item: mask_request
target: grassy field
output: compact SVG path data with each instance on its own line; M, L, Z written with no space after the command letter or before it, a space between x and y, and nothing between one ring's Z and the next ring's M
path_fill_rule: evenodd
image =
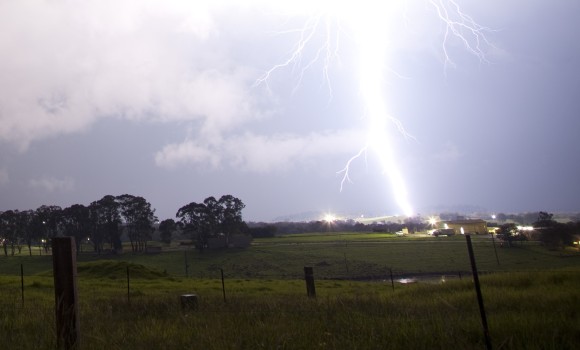
M187 276L198 278L217 278L221 267L228 278L301 278L304 266L312 266L316 277L320 279L359 279L386 276L392 270L395 275L439 273L444 274L457 274L471 271L464 236L434 238L409 236L403 237L386 234L365 234L357 233L292 235L266 239L257 239L249 249L232 249L200 252L173 245L161 254L137 254L127 253L119 255L96 256L91 253L79 254L79 261L87 262L105 259L129 262L155 268L175 277L185 277L187 264ZM495 249L489 236L474 236L473 241L476 258L480 270L489 272L535 270L580 266L580 254L577 250L549 251L534 242L526 242L511 248L501 248L497 243ZM21 263L28 276L52 269L50 256L29 256L24 253L13 257L0 257L0 275L19 275Z
M226 281L226 302L223 297L221 281L214 279L181 279L163 276L162 272L139 265L129 265L132 273L129 297L124 278L127 264L118 260L79 264L79 291L82 349L402 349L483 349L484 345L475 294L470 279L456 280L438 284L397 285L393 291L388 282L316 281L317 299L307 298L303 281L270 279L231 279ZM491 337L495 348L510 349L575 349L580 342L580 269L560 271L504 273L482 276L481 280ZM19 276L0 277L0 328L2 347L8 349L50 349L55 347L54 298L51 276L26 277L24 307L21 301ZM180 307L179 296L184 293L195 293L200 297L198 310L185 310Z
M324 234L320 233L256 240L250 249L197 252L173 246L163 253L153 255L128 253L100 257L85 253L79 256L78 275L82 349L450 349L484 349L484 345L477 303L472 281L466 274L470 269L464 236L439 238L377 234ZM493 273L481 276L482 290L494 349L576 349L580 343L580 254L575 250L549 251L532 242L512 248L494 248L489 237L476 235L473 239L478 268ZM29 256L0 257L0 345L7 349L51 349L55 347L54 295L50 256ZM394 284L394 290L388 277L388 268L392 268L397 279L412 274L452 275L462 272L464 278L435 279L436 283ZM314 266L317 299L307 298L303 276L303 266ZM198 310L183 310L179 302L179 295L193 292L199 296ZM224 300L219 268L225 271L226 300ZM20 264L24 267L24 304L21 295ZM186 256L189 265L188 278L184 277ZM127 290L127 267L130 272L130 286Z

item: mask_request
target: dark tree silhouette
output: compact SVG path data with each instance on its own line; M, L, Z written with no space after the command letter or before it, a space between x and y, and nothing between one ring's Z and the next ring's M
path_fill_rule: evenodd
M192 202L182 207L177 211L176 216L184 226L184 232L190 234L195 243L197 249L201 252L207 247L208 239L222 233L228 237L232 234L242 232L246 226L242 219L242 210L244 206L243 202L237 198L230 195L224 195L218 201L212 196L205 199L203 203L198 203Z
M167 219L160 222L159 227L160 237L163 242L169 244L171 241L172 235L173 233L177 228L176 222L172 219Z
M0 213L0 239L4 252L5 256L8 256L8 247L12 248L11 249L11 255L13 256L15 252L15 246L18 239L18 211L12 210L8 210Z
M36 209L35 214L35 220L38 220L41 225L42 223L41 231L39 237L42 240L45 251L48 251L50 244L51 239L57 236L59 223L61 218L62 210L61 206L47 205L43 205Z
M518 229L516 224L514 223L507 223L500 226L497 234L499 238L507 243L508 247L512 247L512 241L513 243L515 237L518 233Z
M106 195L100 200L92 202L89 206L91 224L92 228L91 231L92 235L91 239L94 245L95 251L100 254L103 250L105 242L110 244L110 248L117 252L122 249L119 226L121 222L119 211L119 205L117 202L115 197L111 195Z
M549 249L560 249L567 245L571 244L574 230L574 224L569 225L557 222L558 221L553 220L553 214L542 211L538 213L538 220L533 225L535 230L540 232L539 240Z
M74 237L77 250L79 253L82 241L90 235L91 226L90 211L88 207L80 204L75 204L62 210L62 213L60 223L63 235Z
M143 252L146 248L146 243L151 237L153 230L153 225L158 218L153 214L155 210L151 208L151 204L142 197L126 194L116 197L120 216L126 230L131 243L132 251L137 252Z

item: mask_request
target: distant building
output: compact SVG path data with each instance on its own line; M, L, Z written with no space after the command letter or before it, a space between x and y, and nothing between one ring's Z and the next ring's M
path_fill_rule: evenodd
M464 219L462 220L458 220L446 221L443 223L446 229L447 228L455 230L455 234L462 234L462 230L463 228L463 233L468 234L488 234L487 222L483 220L479 219Z

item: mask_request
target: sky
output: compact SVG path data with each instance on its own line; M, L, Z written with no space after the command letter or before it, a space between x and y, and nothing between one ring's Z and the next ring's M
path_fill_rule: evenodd
M356 216L404 214L401 195L414 213L424 215L468 208L493 213L580 211L580 140L580 71L579 2L563 0L465 1L434 0L348 1L223 1L65 0L0 0L0 211L34 209L42 205L86 205L107 195L133 194L148 199L160 219L173 218L181 206L213 196L234 195L246 204L243 214L245 221L271 221L305 212L335 213Z

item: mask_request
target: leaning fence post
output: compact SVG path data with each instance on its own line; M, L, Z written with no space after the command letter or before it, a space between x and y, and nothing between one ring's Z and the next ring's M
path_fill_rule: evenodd
M222 289L223 293L223 297L224 303L227 303L226 297L225 284L224 277L224 273L223 268L220 268L221 274Z
M486 346L488 350L492 350L492 346L489 332L485 310L481 291L475 259L471 241L471 236L468 234L465 235L468 249L473 276L479 307L482 324Z
M72 349L78 349L80 340L80 324L78 314L78 298L76 278L77 277L76 256L76 247L74 237L57 237L52 239L54 286L55 290L56 321L57 339L57 348Z
M308 297L315 298L316 296L315 285L314 281L313 268L311 267L304 267L305 279Z

